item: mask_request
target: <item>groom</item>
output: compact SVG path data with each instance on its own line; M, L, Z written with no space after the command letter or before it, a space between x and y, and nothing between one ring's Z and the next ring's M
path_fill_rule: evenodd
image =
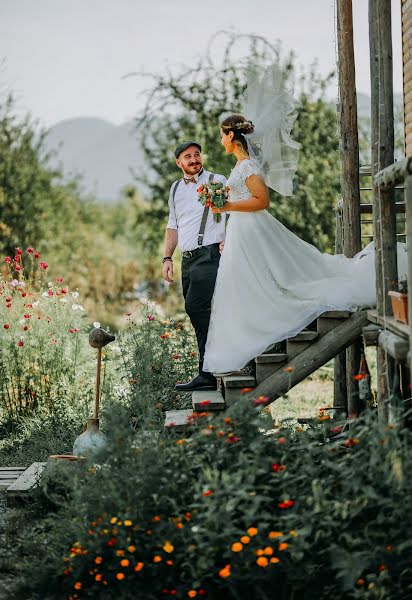
M214 221L212 212L198 201L197 190L200 184L210 181L226 183L226 177L204 170L200 144L192 140L180 142L175 150L176 165L182 170L183 177L172 184L169 196L169 217L165 237L163 265L163 278L170 284L173 280L173 261L172 257L177 245L182 253L182 284L185 301L185 309L195 330L199 352L199 372L190 382L176 385L176 389L180 391L207 390L217 389L216 378L210 373L203 371L203 361L211 311L211 305L220 258L220 246L225 236L224 218L219 224Z

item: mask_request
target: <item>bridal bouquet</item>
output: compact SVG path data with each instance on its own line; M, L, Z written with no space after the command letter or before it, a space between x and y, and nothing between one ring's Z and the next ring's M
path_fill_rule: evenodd
M198 193L198 200L204 206L222 208L227 201L230 187L219 182L213 183L205 183L200 185L197 191ZM222 215L218 213L213 215L214 221L218 223L221 221Z

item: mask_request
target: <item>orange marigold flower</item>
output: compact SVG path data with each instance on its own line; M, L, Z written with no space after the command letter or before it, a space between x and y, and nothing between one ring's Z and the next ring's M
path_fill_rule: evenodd
M242 536L240 539L240 541L244 544L248 544L250 541L250 537L248 536Z
M132 526L133 524L131 520L125 520L124 522L124 526L129 527L127 526Z
M239 542L236 542L232 544L231 548L233 552L239 552L243 550L243 544Z
M136 551L136 546L132 545L131 545L129 546L128 546L127 550L132 553Z
M118 520L117 517L114 517L110 519L110 523L113 524L117 523Z
M135 565L134 570L136 572L137 572L141 571L144 565L144 563L143 562L139 562Z
M123 559L120 561L120 565L123 567L128 567L130 563L128 559Z
M344 446L347 447L352 447L359 444L360 443L360 439L358 438L352 438L352 437L350 438L344 442Z
M166 561L166 563L168 566L172 566L173 564L173 560L170 560L170 559Z
M272 555L273 553L273 548L269 546L267 547L265 547L263 551L264 555Z
M391 551L393 550L393 546L392 545L388 545L387 547L386 545L386 549L387 551Z
M277 531L270 531L268 535L269 538L272 539L279 537L282 537L284 535L283 532Z
M282 551L287 549L289 545L289 544L285 542L281 542L283 543L280 543L278 547L279 551Z
M231 568L230 564L227 564L226 566L219 571L219 576L222 578L228 578L231 574Z
M120 572L116 574L116 579L119 580L119 581L124 579L125 578L125 574Z
M247 529L247 533L248 533L250 537L252 537L258 534L258 529L254 527L251 527Z
M201 494L206 497L211 495L213 494L213 490L209 490L211 489L205 491Z
M163 549L166 553L170 553L174 551L174 546L168 541L167 540L163 547Z
M193 598L197 596L197 591L195 590L192 590L188 591L188 596L191 598Z
M77 582L74 584L74 588L77 590L80 590L82 588L82 584L81 582Z
M284 501L283 501L278 504L279 508L284 509L291 508L295 503L295 501L293 500L286 500Z
M157 522L161 520L161 517L157 515L153 517L152 520L153 522Z
M282 369L285 372L290 373L294 371L294 367L290 366L288 367L286 367Z
M97 556L95 559L95 564L101 564L103 562L103 558L101 556Z
M162 557L159 555L155 555L153 558L153 562L156 563L158 563L162 561Z
M116 555L120 557L123 556L124 556L124 550L119 549L119 550L116 551Z
M280 559L276 557L272 557L270 560L271 563L276 564L274 563L279 563L280 561Z
M224 420L224 422L228 424L232 422L232 419L229 417L225 417Z
M365 579L361 578L359 578L356 582L357 585L361 586L365 585Z
M245 387L245 388L240 389L240 393L245 393L245 394L250 392L253 391L254 388L249 387Z
M99 582L100 581L102 580L103 576L100 574L96 574L95 576L95 580Z
M379 570L380 571L384 571L386 567L384 566L386 565L381 564L381 566L380 564L378 568Z
M180 522L176 524L176 528L180 529L184 527L183 523L180 523Z
M265 567L267 566L269 562L267 558L263 556L260 556L256 561L257 565L261 567Z
M296 530L292 530L288 533L294 537L298 537L298 534Z

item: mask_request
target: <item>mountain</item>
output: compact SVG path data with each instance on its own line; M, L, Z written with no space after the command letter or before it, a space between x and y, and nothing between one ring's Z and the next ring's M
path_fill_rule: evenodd
M59 122L48 131L45 140L45 149L56 153L51 164L60 165L66 178L81 175L81 186L84 193L91 195L100 201L112 202L119 198L121 190L125 185L134 183L134 178L129 169L137 170L142 167L143 162L133 121L127 122L118 126L110 122L97 118L80 117Z
M135 182L130 170L138 170L143 168L143 158L134 124L130 121L118 126L108 121L92 117L80 117L59 122L49 130L45 142L46 149L52 151L57 149L57 155L53 160L55 165L60 164L66 178L82 174L82 187L84 192L91 195L99 201L112 202L119 198L121 190L124 186ZM361 119L370 117L370 96L358 93L358 114ZM402 94L394 94L395 113L399 119L402 114Z

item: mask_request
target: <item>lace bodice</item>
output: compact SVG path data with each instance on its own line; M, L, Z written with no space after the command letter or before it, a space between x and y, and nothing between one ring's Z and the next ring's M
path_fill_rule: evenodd
M246 200L250 198L251 194L246 184L246 179L252 175L260 175L260 170L257 164L253 160L247 159L242 161L232 169L231 173L227 182L230 187L229 197L229 201L231 200L235 201Z

